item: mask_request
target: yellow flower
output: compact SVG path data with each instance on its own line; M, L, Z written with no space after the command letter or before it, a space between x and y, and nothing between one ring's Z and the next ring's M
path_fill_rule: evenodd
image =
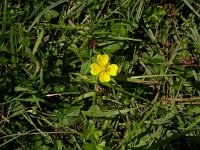
M93 75L99 75L99 80L102 82L109 82L110 80L110 76L115 76L117 75L118 67L116 64L107 65L109 61L109 58L107 54L102 54L104 55L98 55L96 61L98 62L96 63L92 63L90 66L90 70L91 68L90 73Z

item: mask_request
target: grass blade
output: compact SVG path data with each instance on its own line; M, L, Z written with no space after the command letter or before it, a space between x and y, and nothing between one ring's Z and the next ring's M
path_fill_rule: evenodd
M1 39L2 44L3 43L5 36L6 29L7 19L7 0L5 0L4 3L4 8L3 17L2 28Z
M36 53L40 44L44 34L44 30L43 28L39 35L33 49L33 55Z
M200 19L200 15L193 7L187 0L183 0L186 5L193 11L196 16Z

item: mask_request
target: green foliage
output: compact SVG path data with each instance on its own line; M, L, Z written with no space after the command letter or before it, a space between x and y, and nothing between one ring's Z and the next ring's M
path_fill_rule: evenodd
M81 150L128 149L199 149L200 119L200 92L199 88L200 78L199 64L200 44L199 3L193 0L174 1L170 0L163 0L159 1L153 0L79 0L41 0L25 1L1 0L0 5L0 125L0 149L54 150L77 149ZM90 75L90 64L95 61L97 54L109 54L110 62L119 65L118 75L112 78L110 83L99 83L97 76Z

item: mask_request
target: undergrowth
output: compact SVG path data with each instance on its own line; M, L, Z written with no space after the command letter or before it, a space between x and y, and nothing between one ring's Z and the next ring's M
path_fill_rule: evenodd
M48 150L52 149L59 150L76 149L80 150L143 149L181 149L185 148L196 149L200 146L199 138L200 112L199 106L200 102L200 70L199 62L200 46L200 23L199 2L192 0L124 0L32 0L22 1L3 0L0 4L0 124L0 149ZM111 63L118 65L117 76L111 77L111 82L100 82L97 77L90 74L90 65L96 61L96 57L101 54L108 54Z

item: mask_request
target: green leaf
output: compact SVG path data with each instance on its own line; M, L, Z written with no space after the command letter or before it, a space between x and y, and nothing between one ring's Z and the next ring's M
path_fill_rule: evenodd
M49 150L51 148L46 145L44 145L40 147L39 150Z
M63 145L62 140L56 140L56 150L62 150L63 149Z
M188 110L187 114L190 115L195 115L193 114L198 115L200 114L200 107L198 106L193 106L192 108ZM193 107L194 107L194 108L193 109Z
M44 34L44 30L42 29L39 35L38 36L38 37L33 49L33 55L36 53L40 44Z
M28 30L29 32L33 27L45 13L49 10L61 4L66 2L66 0L60 0L56 2L44 9L35 19L32 23Z
M59 17L59 13L57 11L53 10L47 10L44 15L44 17L48 20L50 20L57 17L58 15Z
M63 92L65 90L65 86L63 85L59 85L61 84L57 85L54 87L54 91L57 93Z
M1 42L3 43L5 36L6 31L7 17L7 12L8 14L7 9L7 0L5 0L4 3L4 10L3 14L4 12L2 25L1 38Z
M29 102L44 102L45 100L40 98L32 97L28 98L16 98L12 100L16 100Z
M19 87L15 87L14 91L15 90L17 92L27 92L31 90L28 88Z
M83 63L81 67L81 71L80 72L84 74L88 74L90 70L90 66L91 62L92 61L88 60L87 61Z
M121 36L125 36L126 34L126 29L123 25L122 23L119 28L119 32Z
M104 150L105 149L105 145L106 143L107 142L103 141L102 142L98 144L96 148L98 149L96 150Z
M121 49L122 45L122 43L115 43L110 45L109 45L103 48L103 50L105 50L107 52L112 53L117 51Z
M38 92L33 89L20 87L15 87L14 91L17 92L25 92L32 93L33 94Z
M93 133L94 138L97 140L99 140L99 138L102 134L103 132L100 130L95 130Z
M113 117L120 114L124 114L129 112L133 109L126 109L122 110L117 110L111 111L113 110L103 111L100 110L96 111L82 111L82 114L86 116L95 117Z
M88 142L84 143L83 148L85 150L95 150L96 148L94 144L92 143L86 143Z

